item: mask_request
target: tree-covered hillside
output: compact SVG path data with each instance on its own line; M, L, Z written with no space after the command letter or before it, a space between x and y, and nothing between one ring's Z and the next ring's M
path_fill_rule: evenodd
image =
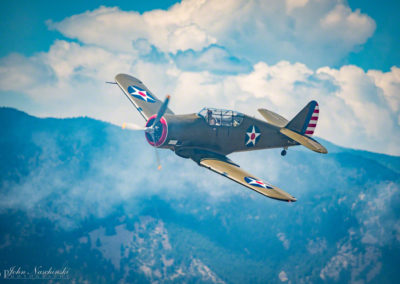
M362 151L342 148L325 141L329 155L320 155L299 147L289 149L287 157L280 157L279 149L236 154L230 157L245 169L293 194L299 201L291 204L269 199L196 165L192 161L179 158L171 151L159 150L164 169L157 171L154 151L145 141L143 133L123 130L110 124L88 118L58 119L39 119L11 108L0 108L0 225L2 229L0 236L0 270L15 266L31 271L37 266L58 268L69 267L68 281L99 283L146 283L150 282L225 283L335 283L352 282L393 283L400 261L400 158Z

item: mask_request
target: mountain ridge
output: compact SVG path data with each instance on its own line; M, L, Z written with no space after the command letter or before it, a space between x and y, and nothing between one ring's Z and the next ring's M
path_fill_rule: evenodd
M299 202L288 204L268 199L201 168L191 161L179 158L169 151L159 151L164 167L162 171L156 171L153 150L147 144L141 133L120 130L117 126L88 118L57 119L51 118L39 119L10 108L0 108L0 123L2 130L0 141L0 223L5 230L0 239L0 251L8 257L1 260L0 270L16 264L30 268L40 262L44 265L70 265L70 279L97 283L130 282L143 283L152 282L241 283L284 282L286 278L293 282L335 283L356 281L390 283L396 275L400 252L399 187L398 163L400 158L338 147L327 155L318 155L306 149L290 149L287 156L282 159L279 149L236 154L233 159L259 176L265 176L294 194Z

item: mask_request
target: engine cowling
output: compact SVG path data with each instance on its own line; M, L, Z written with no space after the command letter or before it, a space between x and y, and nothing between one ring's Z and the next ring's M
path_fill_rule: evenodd
M167 138L168 134L168 125L166 119L162 116L160 120L155 126L151 127L153 128L153 133L147 132L146 130L145 135L145 136L148 142L151 146L158 147L162 146L165 142ZM146 127L150 127L152 126L155 119L156 119L157 115L155 114L149 118L146 124ZM154 140L153 142L153 138L154 136Z

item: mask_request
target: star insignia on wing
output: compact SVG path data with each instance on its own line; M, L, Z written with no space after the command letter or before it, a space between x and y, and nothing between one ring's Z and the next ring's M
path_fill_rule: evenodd
M245 144L246 146L251 147L255 146L259 139L261 134L258 128L254 125L252 126L250 126L246 133Z
M154 103L155 101L155 99L145 90L136 86L129 86L128 88L128 92L134 97L147 102Z
M268 184L260 180L258 180L252 177L245 177L244 180L250 185L257 187L265 188L266 189L272 189L272 187Z

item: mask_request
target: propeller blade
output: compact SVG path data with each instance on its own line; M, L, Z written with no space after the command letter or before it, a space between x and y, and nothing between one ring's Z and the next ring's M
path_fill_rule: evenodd
M151 126L147 127L144 129L146 133L150 134L152 137L155 144L155 135L154 130L155 132L155 127L165 113L167 109L169 103L170 97L168 94L165 100L158 111L157 115ZM160 159L157 149L157 147L154 147L155 151L156 158L157 164L157 169L160 170L161 170L161 166Z
M157 148L158 147L154 147L156 157L157 167L158 170L161 170L161 164L159 154ZM148 132L152 137L154 142L155 140L154 131L150 132ZM151 128L147 128L153 130L155 130L152 127ZM147 132L149 130L146 130L146 131Z
M154 148L155 150L156 159L157 163L157 169L160 170L161 170L162 167L161 166L159 154L157 148Z
M146 130L146 127L139 126L135 124L131 123L128 123L124 122L122 126L122 129L137 130Z
M170 97L171 96L167 95L165 100L161 106L157 114L156 118L153 123L153 127L154 126L159 122L161 118L165 113L167 109L169 103Z

